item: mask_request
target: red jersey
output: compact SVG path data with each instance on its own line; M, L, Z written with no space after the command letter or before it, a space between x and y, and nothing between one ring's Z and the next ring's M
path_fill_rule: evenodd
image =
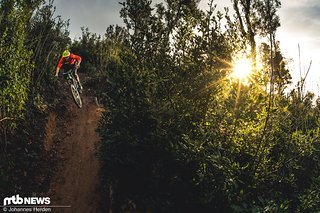
M77 62L81 60L81 57L77 55L73 54L70 54L69 58L68 59L61 57L58 63L57 67L60 68L63 66L61 65L68 64L75 64L75 62Z

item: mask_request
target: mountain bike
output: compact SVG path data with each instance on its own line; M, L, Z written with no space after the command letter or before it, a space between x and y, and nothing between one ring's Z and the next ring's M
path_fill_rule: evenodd
M82 100L80 94L81 93L82 93L81 89L76 80L72 69L71 69L68 71L63 73L63 74L66 78L69 85L70 85L70 89L74 100L78 107L81 108L82 108Z

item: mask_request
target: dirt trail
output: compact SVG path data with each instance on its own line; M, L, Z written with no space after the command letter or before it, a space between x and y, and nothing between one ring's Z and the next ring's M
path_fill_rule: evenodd
M64 112L59 114L59 112L50 114L48 119L45 146L47 150L53 149L56 150L59 162L57 172L51 181L50 188L48 195L51 199L51 205L61 205L72 206L69 208L53 208L51 212L74 212L79 213L83 212L88 213L101 212L101 206L100 178L99 174L100 168L100 163L96 157L96 144L99 140L99 137L95 130L101 115L102 109L98 107L93 98L83 94L83 108L79 110L70 96L67 100L65 104L62 108Z

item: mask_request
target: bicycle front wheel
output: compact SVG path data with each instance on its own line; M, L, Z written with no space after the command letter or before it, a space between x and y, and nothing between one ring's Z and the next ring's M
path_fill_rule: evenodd
M75 102L79 108L82 108L82 102L79 92L77 88L74 84L71 84L70 86L72 95Z

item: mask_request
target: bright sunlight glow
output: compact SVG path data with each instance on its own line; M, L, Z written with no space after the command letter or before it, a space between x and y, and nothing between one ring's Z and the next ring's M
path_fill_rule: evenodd
M233 72L234 77L238 78L242 80L244 80L249 77L249 76L251 73L253 68L252 67L252 63L250 59L245 58L241 58L234 61Z

